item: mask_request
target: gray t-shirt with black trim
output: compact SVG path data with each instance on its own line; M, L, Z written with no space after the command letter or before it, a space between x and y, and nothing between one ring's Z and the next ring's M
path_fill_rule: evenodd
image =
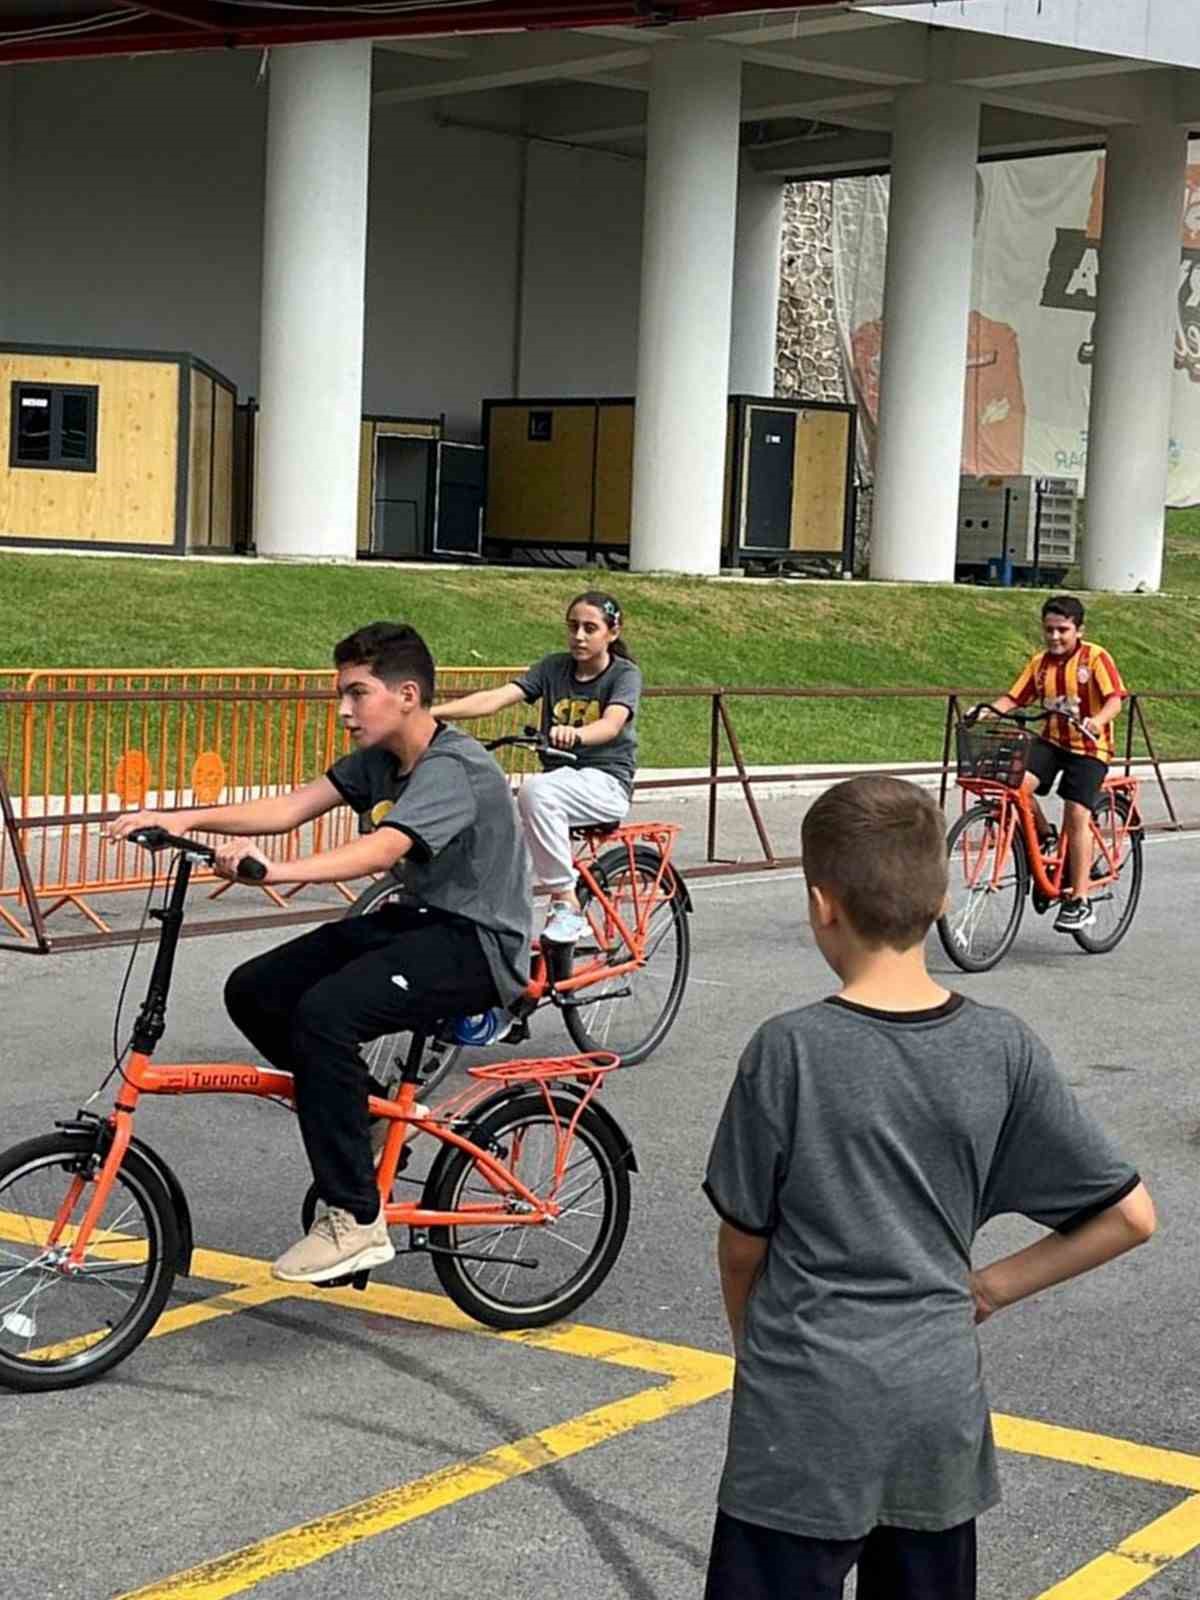
M956 1526L998 1502L999 1488L968 1275L974 1236L988 1218L1012 1211L1064 1232L1131 1192L1138 1175L1066 1086L1042 1041L1015 1015L954 996L937 1010L901 1016L829 1000L775 1017L758 1029L743 1055L712 1146L704 1189L720 1215L739 1229L769 1238L764 1268L749 1297L735 1380L728 1453L719 1494L721 1509L740 1520L809 1537L855 1540L879 1524L934 1531Z
M605 670L593 679L582 681L575 676L573 657L567 651L546 656L514 680L529 702L541 700L540 730L546 735L552 726L586 727L598 720L611 705L625 706L631 714L618 735L603 745L577 745L570 767L575 770L599 770L613 776L631 795L636 771L637 741L635 721L642 688L642 674L631 660L614 656ZM550 767L558 765L550 755L543 762Z
M436 735L410 772L404 774L394 754L380 746L351 752L333 765L326 775L359 817L360 833L383 826L397 828L413 839L412 849L393 871L418 902L473 922L500 997L506 1005L516 999L528 981L532 923L532 893L527 856L509 786L497 763L478 741L453 726L439 723Z

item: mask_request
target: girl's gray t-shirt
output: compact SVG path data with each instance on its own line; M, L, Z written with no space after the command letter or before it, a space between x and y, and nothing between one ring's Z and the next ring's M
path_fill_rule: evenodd
M598 720L611 704L626 707L631 714L618 735L603 745L576 746L575 760L569 763L572 770L598 770L613 776L631 795L636 771L637 741L635 722L642 686L642 673L632 661L613 656L607 668L594 679L584 681L575 677L573 657L567 652L547 655L514 681L529 702L541 700L541 729L544 735L553 726L585 727ZM556 765L551 755L546 764Z
M704 1189L720 1215L738 1229L770 1239L763 1272L750 1295L735 1380L728 1453L718 1500L737 1519L809 1537L856 1540L878 1524L937 1531L964 1523L998 1501L999 1491L969 1276L973 1237L987 1219L1011 1211L1065 1232L1126 1195L1139 1179L1058 1073L1042 1041L1017 1016L955 996L937 1011L893 1015L829 1000L776 1017L760 1027L744 1053L712 1146Z

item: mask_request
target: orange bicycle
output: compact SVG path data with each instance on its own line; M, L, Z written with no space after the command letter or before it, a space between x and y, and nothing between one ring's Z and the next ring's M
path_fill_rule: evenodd
M950 884L946 910L936 927L948 957L963 971L980 972L993 968L1014 944L1028 898L1039 915L1060 899L1067 874L1066 834L1054 837L1048 849L1039 842L1031 797L1022 790L1028 750L1037 736L1027 725L1045 720L1050 713L997 712L987 705L961 719L958 730L958 785L963 794L963 812L948 833ZM1143 825L1138 806L1139 781L1128 774L1106 777L1091 820L1093 855L1091 902L1097 919L1090 927L1071 930L1076 943L1087 953L1108 953L1129 931L1139 901L1143 878ZM1078 727L1083 725L1068 713L1056 712ZM996 720L977 723L985 710Z
M515 1043L529 1038L528 1018L548 1004L559 1009L571 1038L580 1051L613 1051L625 1067L640 1064L662 1043L679 1013L690 969L690 894L671 857L680 826L648 821L575 830L577 893L590 932L572 948L533 943L530 984L511 1009L517 1022L505 1032L502 1043ZM429 1042L431 1065L423 1084L427 1093L444 1080L472 1039L468 1028L444 1033ZM376 1080L387 1084L404 1059L406 1034L387 1035L362 1048L369 1068ZM350 916L370 914L406 895L401 880L386 877L371 885L346 912ZM540 751L552 748L535 732L491 740L485 748L522 747ZM557 759L573 760L570 752L552 750Z
M176 1275L190 1272L193 1235L189 1206L179 1181L164 1159L132 1132L142 1095L244 1094L291 1105L291 1074L242 1062L156 1064L152 1058L162 1034L191 871L215 859L204 844L148 827L129 836L136 845L176 853L160 906L147 913L162 925L155 962L131 1037L96 1094L117 1074L121 1081L108 1116L81 1111L49 1134L25 1141L0 1155L0 1383L26 1392L63 1388L90 1381L126 1358L149 1333L168 1300ZM569 1313L595 1291L612 1269L627 1232L635 1157L625 1133L597 1098L605 1076L620 1064L615 1054L600 1052L471 1068L468 1087L431 1110L418 1103L426 1041L415 1035L388 1098L370 1096L370 1114L391 1123L376 1173L387 1223L409 1229L408 1251L428 1253L444 1290L465 1313L495 1328L540 1327ZM414 1136L432 1137L441 1147L423 1181L400 1178ZM413 1181L422 1189L418 1199L395 1201L395 1184ZM303 1210L307 1230L317 1201L310 1189ZM337 1281L365 1288L369 1273Z

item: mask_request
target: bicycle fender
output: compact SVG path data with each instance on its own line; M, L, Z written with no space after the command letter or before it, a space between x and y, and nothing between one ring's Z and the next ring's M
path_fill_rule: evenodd
M171 1198L179 1231L180 1245L177 1260L177 1272L185 1276L190 1275L192 1255L194 1248L194 1234L189 1204L180 1181L166 1160L151 1147L136 1137L131 1139L131 1145L155 1171L164 1184Z
M149 1166L165 1187L170 1198L178 1226L180 1242L175 1271L183 1275L190 1275L195 1240L189 1204L179 1179L164 1158L152 1147L136 1137L131 1137L129 1145ZM70 1120L57 1123L58 1128L72 1138L76 1138L102 1153L109 1144L109 1129L105 1123Z
M689 887L683 877L672 866L671 871L683 903L685 912L689 915L693 913L693 905Z

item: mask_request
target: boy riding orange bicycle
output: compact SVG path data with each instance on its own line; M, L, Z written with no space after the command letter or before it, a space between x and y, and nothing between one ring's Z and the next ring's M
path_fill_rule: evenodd
M357 630L334 647L340 715L357 747L315 781L284 795L163 815L141 812L118 818L108 830L115 841L151 826L229 835L216 852L216 869L232 879L247 857L260 863L260 882L338 882L402 869L412 903L392 903L374 915L329 923L243 965L228 980L225 997L232 1019L273 1065L293 1075L296 1107L322 1210L306 1236L274 1262L279 1279L319 1284L380 1265L394 1256L373 1164L368 1105L369 1078L358 1047L387 1031L425 1032L448 1017L473 1014L517 1000L529 978L532 889L508 782L478 741L432 717L435 666L423 639L408 625L379 622ZM359 814L362 838L336 848L287 862L269 861L244 835L283 834L345 803Z
M1090 926L1096 918L1089 902L1093 856L1091 821L1113 755L1112 727L1127 694L1114 660L1100 645L1082 638L1085 610L1076 596L1060 595L1046 600L1041 615L1046 648L1033 656L1010 690L989 709L1002 713L1024 708L1037 700L1049 714L1041 737L1029 752L1022 787L1032 800L1039 840L1045 847L1055 832L1033 796L1049 794L1060 773L1059 793L1064 803L1064 831L1067 837L1070 886L1063 893L1055 930L1070 933Z

